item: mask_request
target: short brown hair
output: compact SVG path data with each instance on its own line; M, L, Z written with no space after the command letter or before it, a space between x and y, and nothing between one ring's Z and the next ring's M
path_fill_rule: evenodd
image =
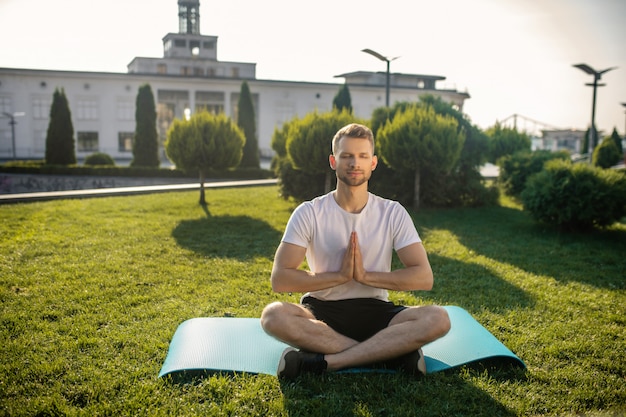
M361 138L369 140L372 148L372 154L374 154L375 145L373 133L369 127L356 123L352 123L345 126L340 129L335 135L332 141L332 153L335 154L336 149L340 140L345 137L354 138Z

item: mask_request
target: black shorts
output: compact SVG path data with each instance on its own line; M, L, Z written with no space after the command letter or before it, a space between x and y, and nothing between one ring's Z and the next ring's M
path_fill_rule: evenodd
M364 341L388 326L390 321L400 312L408 307L396 305L392 302L369 298L362 298L331 301L323 301L310 296L302 298L302 305L312 312L316 319L324 322L336 331L359 342Z

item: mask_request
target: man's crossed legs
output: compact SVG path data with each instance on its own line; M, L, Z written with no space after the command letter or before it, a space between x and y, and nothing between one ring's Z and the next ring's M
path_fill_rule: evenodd
M284 302L274 302L265 308L261 317L261 325L268 334L300 350L286 349L279 364L278 377L292 378L304 372L321 372L377 364L400 359L399 367L411 373L426 373L421 347L426 344L443 336L449 331L450 323L446 310L438 306L407 307L393 313L390 321L380 329L373 329L371 335L363 340L358 340L341 333L334 329L325 322L317 319L311 310L304 305ZM353 323L358 327L368 323L368 317L361 316ZM406 360L413 361L413 365L407 365Z

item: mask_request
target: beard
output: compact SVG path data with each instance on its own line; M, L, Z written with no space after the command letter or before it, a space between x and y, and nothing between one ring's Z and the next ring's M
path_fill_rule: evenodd
M356 187L368 182L372 174L367 175L362 171L360 172L364 175L357 177L352 177L345 172L337 172L337 179L346 185Z

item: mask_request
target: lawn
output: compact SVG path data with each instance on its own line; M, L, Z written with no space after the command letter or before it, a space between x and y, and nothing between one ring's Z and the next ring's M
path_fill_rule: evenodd
M273 254L294 204L279 198L276 186L207 190L208 208L199 207L197 191L148 195L32 203L0 206L0 414L11 416L100 416L208 416L489 416L566 415L613 416L626 414L626 224L590 234L563 234L536 224L511 201L491 208L419 211L414 217L435 271L435 288L431 292L391 293L392 300L412 305L435 303L463 307L527 363L527 371L464 369L417 379L391 374L332 374L285 383L266 375L212 376L194 383L178 384L157 377L176 327L188 318L210 316L259 317L263 306L276 299L297 301L300 294L272 294L269 282Z

